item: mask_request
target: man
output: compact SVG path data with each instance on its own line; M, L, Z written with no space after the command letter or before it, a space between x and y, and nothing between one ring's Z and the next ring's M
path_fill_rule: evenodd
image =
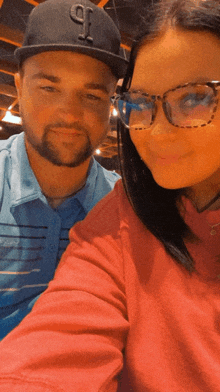
M30 310L41 293L45 290L53 276L62 254L68 243L68 231L77 221L82 220L97 202L112 189L119 176L102 168L92 157L94 151L106 136L109 124L110 98L114 91L117 79L123 76L127 62L119 56L120 35L112 20L103 10L87 0L48 0L35 8L30 15L23 45L15 53L19 66L19 72L15 77L24 132L0 143L0 242L0 258L1 262L0 285L0 306L1 310L0 331L0 339L15 327Z

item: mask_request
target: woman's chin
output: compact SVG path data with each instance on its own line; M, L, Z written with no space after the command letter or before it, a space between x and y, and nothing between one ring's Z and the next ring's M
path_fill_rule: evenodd
M176 189L185 188L191 186L191 183L184 178L180 178L182 177L181 175L177 176L174 172L169 173L168 171L162 173L157 171L152 171L152 174L155 181L158 185L166 189Z

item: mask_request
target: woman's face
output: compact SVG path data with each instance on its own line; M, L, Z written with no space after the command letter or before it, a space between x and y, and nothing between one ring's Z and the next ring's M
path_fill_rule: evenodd
M130 128L130 136L140 156L151 171L156 182L162 187L173 189L197 186L202 183L206 188L220 183L220 103L212 123L205 126L196 128L184 128L176 127L169 123L163 111L161 102L157 100L157 114L154 122L149 128L135 129ZM139 51L135 65L131 87L129 91L140 90L151 95L163 95L166 91L189 82L203 83L210 81L220 81L220 40L212 34L205 32L194 32L170 29L162 36L151 42L146 42Z

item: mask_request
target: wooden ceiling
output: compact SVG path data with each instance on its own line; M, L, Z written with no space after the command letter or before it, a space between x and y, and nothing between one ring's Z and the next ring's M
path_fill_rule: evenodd
M1 121L5 115L6 111L10 110L12 114L19 116L19 110L16 90L14 83L14 75L18 69L14 57L14 50L22 45L25 30L28 17L32 9L46 0L0 0L0 88L0 138L4 138L12 133L17 133L21 131L21 126L8 126L8 135L6 131L7 125ZM132 40L137 31L139 20L138 13L135 13L134 0L92 0L94 4L104 8L114 21L120 30L122 38L121 52L127 59L129 56L129 52ZM111 130L106 140L100 148L102 157L111 157L117 154L116 135L116 122L113 117L111 120Z

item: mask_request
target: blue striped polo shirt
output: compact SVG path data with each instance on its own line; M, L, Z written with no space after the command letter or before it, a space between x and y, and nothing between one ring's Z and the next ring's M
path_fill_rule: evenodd
M0 142L0 315L0 340L8 333L29 313L38 297L47 288L48 282L52 279L61 256L69 242L68 237L69 229L77 222L83 219L96 203L112 190L119 177L116 173L108 171L101 166L96 160L92 159L86 185L74 196L66 200L58 207L54 209L50 207L45 197L42 193L36 178L30 166L25 147L24 138L24 133L13 136L6 140Z

